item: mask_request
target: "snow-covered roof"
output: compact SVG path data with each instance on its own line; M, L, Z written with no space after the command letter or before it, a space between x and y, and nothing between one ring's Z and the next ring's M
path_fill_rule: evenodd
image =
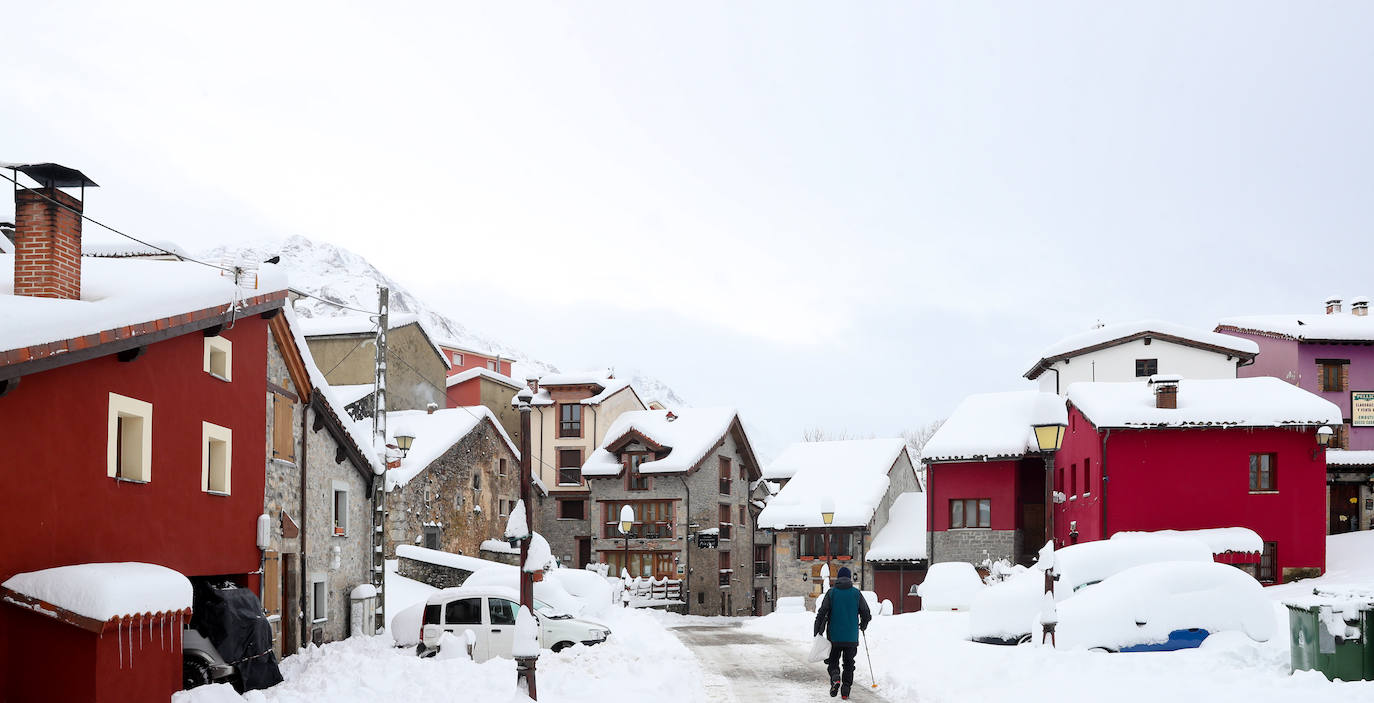
M513 569L508 565L489 560L411 545L397 545L396 554L397 558L406 558L427 563L461 569L472 572L491 567L502 567L506 569Z
M1328 466L1369 466L1374 465L1374 450L1354 450L1328 449L1326 453L1326 461Z
M212 308L229 308L235 301L287 290L286 276L277 266L263 264L256 276L256 288L235 286L234 277L217 269L191 262L91 258L82 262L80 301L13 295L13 254L2 254L0 258L0 351L60 341Z
M758 526L779 530L797 527L824 527L822 508L827 501L833 501L834 515L832 527L852 527L868 525L890 484L889 473L897 459L905 450L905 441L898 439L886 440L855 440L819 443L800 443L785 450L783 456L793 453L797 469L784 487L770 500L758 518ZM803 445L829 445L816 448Z
M1244 332L1288 338L1303 341L1354 341L1367 342L1374 341L1374 317L1357 315L1346 312L1329 314L1275 314L1227 317L1220 320L1217 329L1221 331Z
M684 408L677 411L664 411L643 410L622 413L609 427L602 442L585 463L582 470L584 476L613 476L621 474L622 465L608 449L634 433L668 450L667 454L660 459L642 463L639 468L640 473L678 473L690 470L706 457L730 430L738 416L735 408Z
M164 566L135 562L113 563L93 563L56 567L14 575L0 585L24 596L42 601L85 617L105 621L118 617L182 611L192 606L192 587L185 575Z
M972 395L965 398L922 449L922 460L927 462L976 461L1018 458L1038 449L1033 429L1035 424L1067 423L1067 411L1063 399L1056 394L1033 391L1015 391Z
M610 375L606 370L600 371L591 371L560 373L548 373L539 377L540 386L583 385L599 385L604 386L611 380Z
M303 334L307 337L342 336L371 334L379 327L371 315L339 315L341 316L301 318ZM428 341L435 354L442 358L446 368L453 367L449 358L439 347L432 332L418 315L410 313L391 313L388 318L388 331L398 329L412 324L416 324Z
M871 561L919 560L927 557L926 539L927 531L925 494L920 492L907 492L898 496L888 511L888 521L874 537L865 557Z
M465 370L448 377L445 386L450 387L481 377L503 384L517 390L522 389L524 385L507 376L489 370L485 368L478 367Z
M1240 527L1217 528L1186 530L1162 530L1146 532L1130 531L1114 533L1110 539L1134 539L1158 537L1180 537L1198 540L1208 547L1214 555L1231 552L1260 554L1263 550L1263 539L1251 529Z
M331 386L339 401L345 405L350 405L372 394L374 390L374 384L368 383L363 384L355 384L335 385Z
M1230 379L1184 379L1178 383L1177 409L1157 409L1153 387L1145 382L1087 382L1070 384L1067 393L1068 400L1096 427L1264 427L1338 425L1342 422L1341 412L1336 405L1312 393L1272 377Z
M1259 353L1258 345L1253 341L1199 329L1161 320L1146 319L1103 326L1063 338L1042 351L1038 360L1024 376L1035 380L1051 363L1101 348L1112 346L1145 337L1192 346L1214 349L1230 354L1245 357L1252 357Z
M808 442L797 442L787 447L763 471L763 478L771 480L791 479L798 471L813 467L868 465L881 466L884 471L890 468L906 448L905 440L898 438Z
M520 453L490 409L481 405L437 410L433 413L422 410L398 411L388 412L388 443L395 443L395 435L409 435L414 437L411 448L400 461L400 466L387 471L387 491L403 486L479 426L483 420L489 420L513 454L518 458Z
M599 405L614 395L632 386L629 380L608 379L604 378L594 383L602 388L601 392L577 402L583 405ZM531 404L538 406L550 406L556 404L549 391L541 382L539 391L532 396ZM576 384L560 384L563 385L587 385L576 382Z
M173 256L184 258L187 254L182 248L173 242L164 240L156 240L149 242L150 246L130 240L102 242L87 240L82 241L82 255L88 257L115 258Z
M452 350L464 354L469 354L507 361L515 361L510 357L488 350L483 350L474 348L470 345L462 343L452 338L440 338L435 340L438 346L446 350Z

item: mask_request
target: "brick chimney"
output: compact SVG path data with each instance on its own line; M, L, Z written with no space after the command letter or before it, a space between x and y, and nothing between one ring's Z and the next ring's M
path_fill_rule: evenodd
M1369 303L1368 298L1364 297L1356 298L1351 301L1351 313L1356 316L1367 316Z
M1325 303L1325 311L1327 315L1342 313L1342 298L1334 296L1328 298Z
M1151 377L1149 382L1155 395L1156 408L1163 409L1177 409L1178 390L1181 377L1174 375L1156 375Z
M82 187L96 185L78 171L55 164L4 164L7 168L24 173L39 184L33 187L15 190L14 267L14 295L78 300L81 296L82 200L59 189L63 187Z

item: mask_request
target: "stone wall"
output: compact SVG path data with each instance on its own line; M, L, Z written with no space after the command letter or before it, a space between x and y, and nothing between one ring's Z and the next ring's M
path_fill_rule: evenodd
M397 560L397 574L404 577L441 589L461 586L471 576L472 572L454 567L434 564L423 561L402 557Z
M1014 560L1022 545L1022 536L1020 530L958 529L953 530L939 531L932 533L935 562L966 561L977 566L987 559L997 560L1004 557Z

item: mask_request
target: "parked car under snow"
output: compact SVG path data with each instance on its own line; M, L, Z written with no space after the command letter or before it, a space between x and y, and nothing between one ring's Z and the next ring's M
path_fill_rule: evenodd
M1126 569L1058 605L1057 647L1115 652L1166 651L1196 647L1209 635L1224 631L1239 631L1257 641L1267 641L1276 631L1274 605L1254 578L1233 566L1211 562L1160 562Z
M931 565L925 579L917 588L917 594L922 600L922 609L930 611L939 610L956 611L967 610L975 595L986 587L972 564L965 562L945 562Z

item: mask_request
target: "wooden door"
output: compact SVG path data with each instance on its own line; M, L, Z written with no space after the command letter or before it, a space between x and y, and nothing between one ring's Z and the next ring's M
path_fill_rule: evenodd
M1019 562L1024 563L1027 555L1036 554L1046 541L1046 519L1045 506L1040 503L1023 503L1022 508L1021 525L1023 532L1023 554L1012 556ZM999 555L993 555L994 559Z
M1339 534L1359 530L1359 484L1330 484L1329 488L1330 506L1330 515L1329 534Z
M653 571L655 578L664 579L676 578L676 566L673 559L675 553L669 552L658 552L653 555L654 562Z
M299 588L300 584L300 565L299 554L293 553L282 554L281 582L282 586L282 630L284 634L283 655L295 654L301 646L300 637L301 607Z
M577 540L577 568L581 569L585 568L587 564L591 563L591 541L590 537L579 537Z
M268 550L264 554L263 595L263 606L268 618L274 625L274 648L280 656L282 652L283 638L286 623L282 617L282 588L283 584L281 571L280 556L278 552Z

